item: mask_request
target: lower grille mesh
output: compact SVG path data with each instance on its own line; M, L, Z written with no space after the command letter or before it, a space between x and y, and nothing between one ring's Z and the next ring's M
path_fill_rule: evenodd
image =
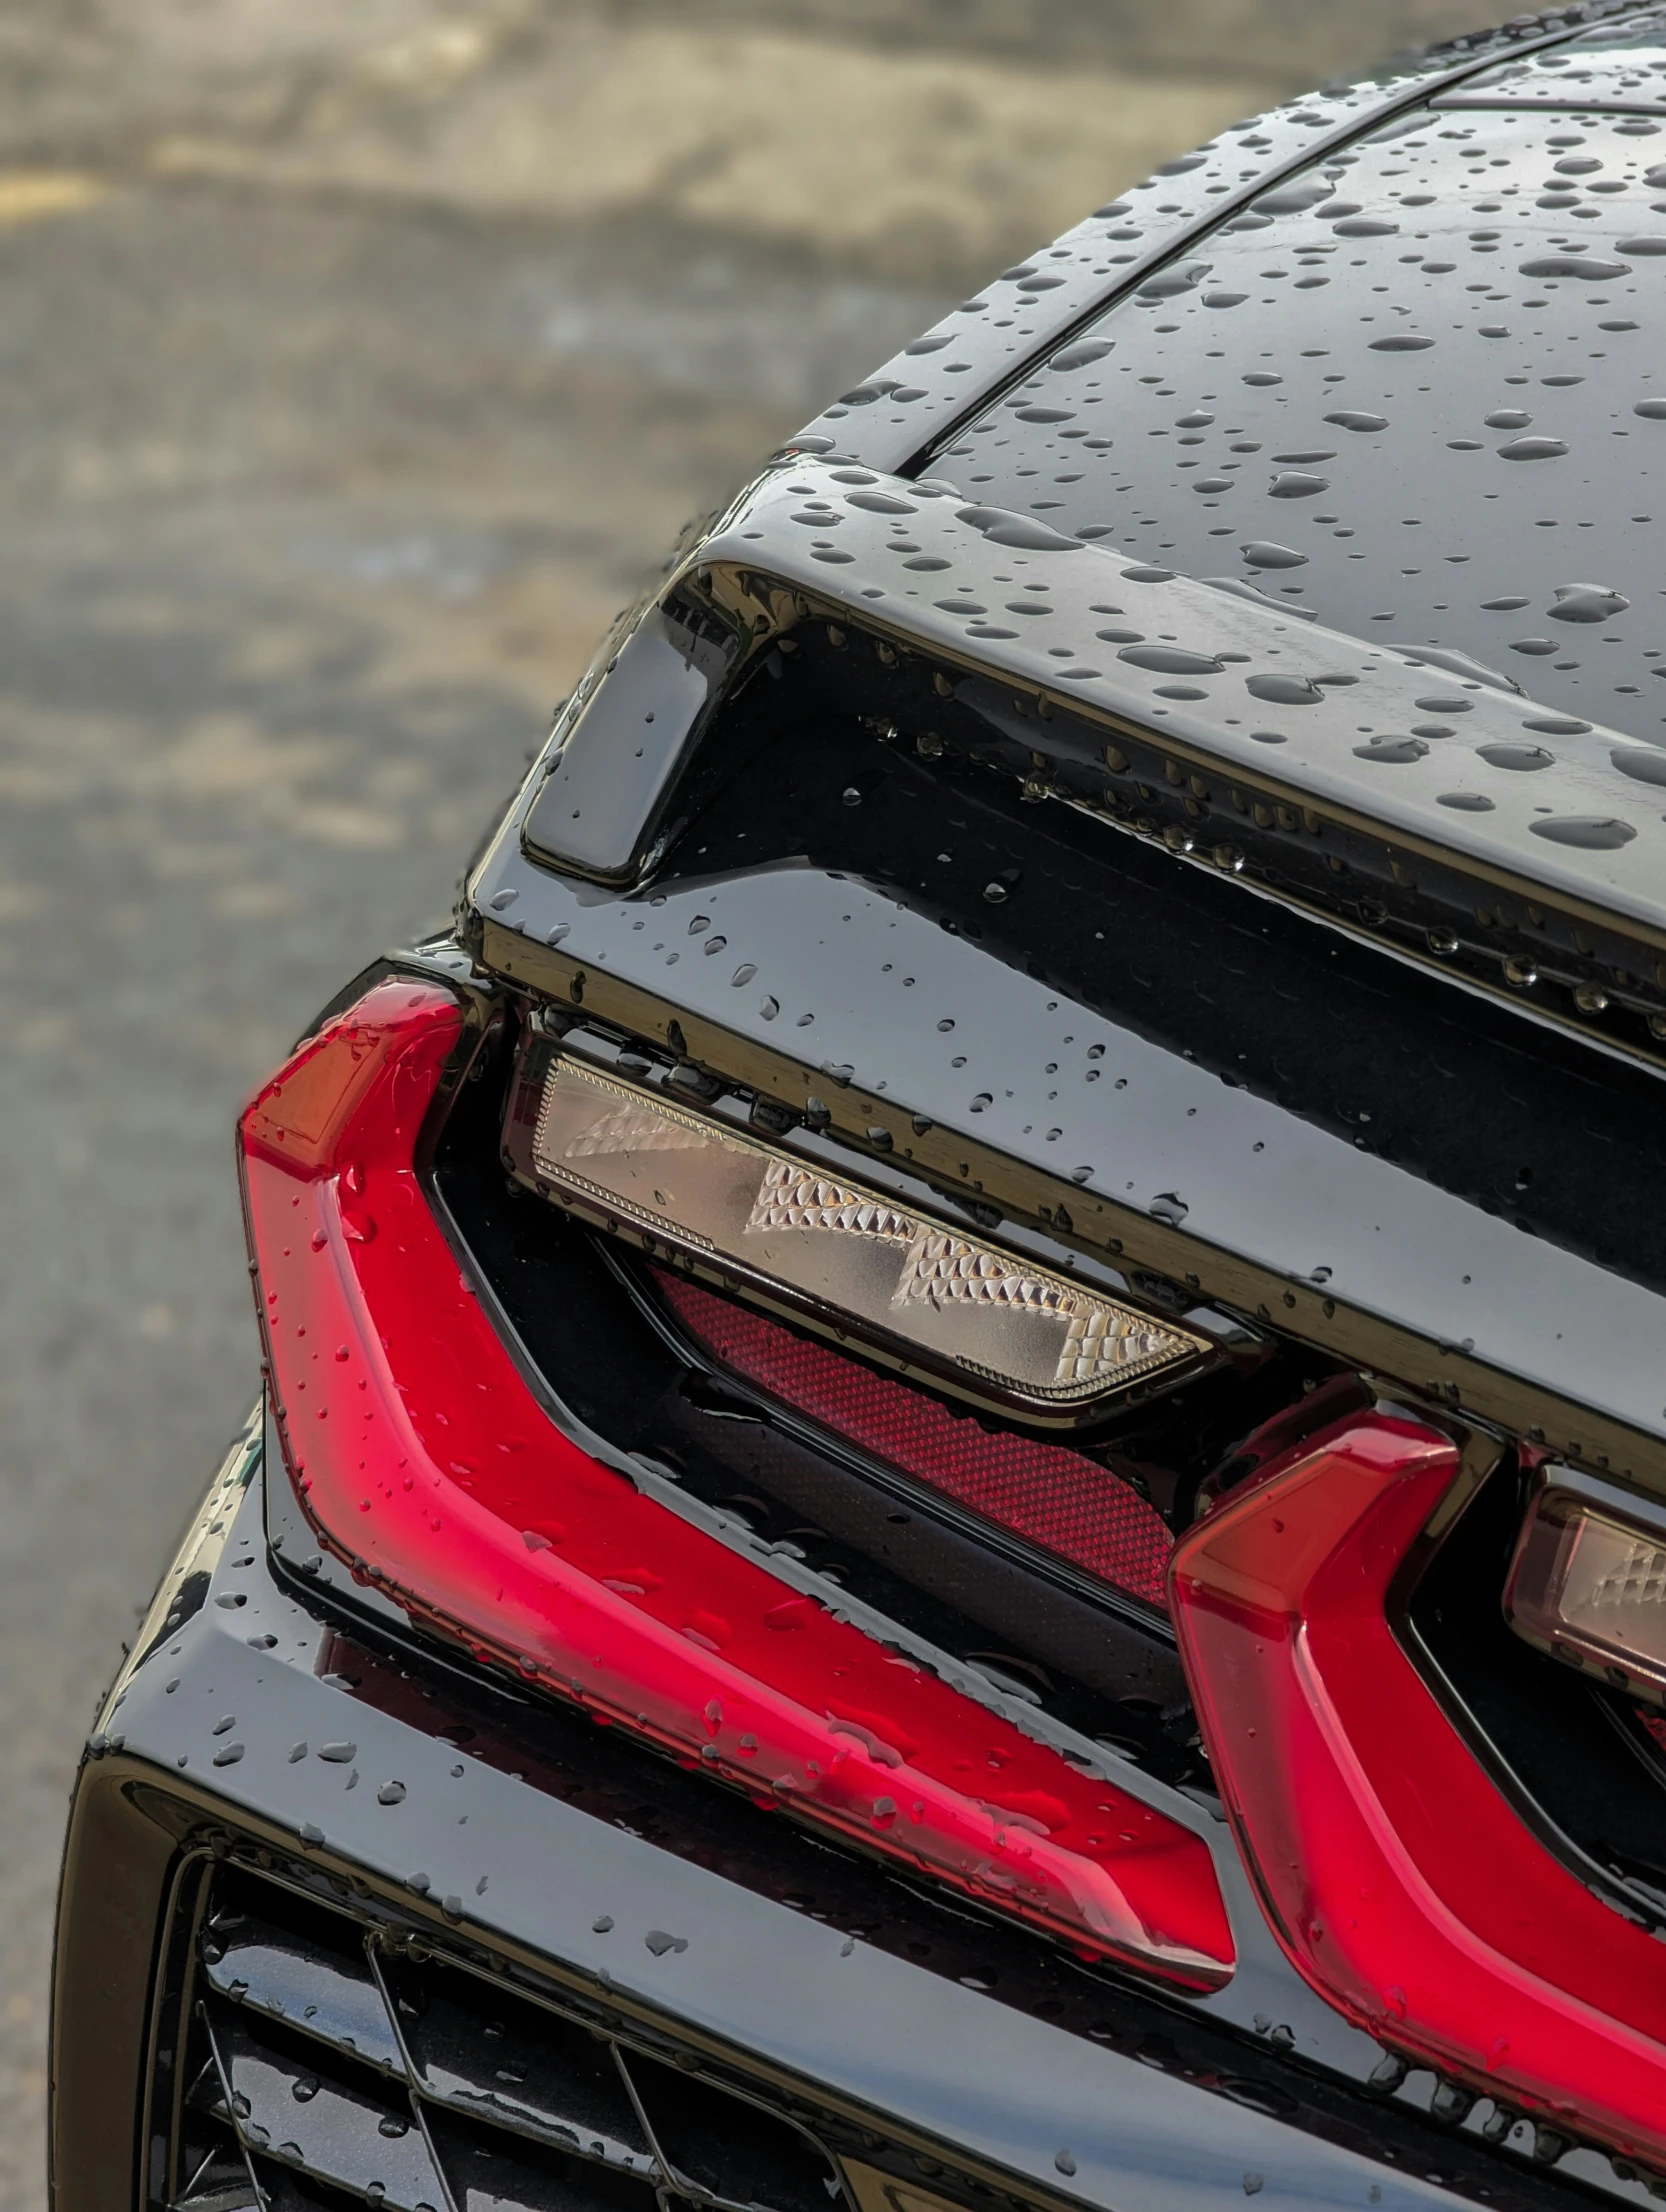
M695 2074L673 2054L657 2056L467 1965L434 1956L424 1940L366 1923L239 1866L213 1871L190 1964L180 2064L158 2072L181 2083L171 2154L153 2180L152 2200L180 2212L226 2212L265 2205L277 2212L344 2212L364 2204L399 2212L827 2212L844 2194L832 2156L797 2124Z

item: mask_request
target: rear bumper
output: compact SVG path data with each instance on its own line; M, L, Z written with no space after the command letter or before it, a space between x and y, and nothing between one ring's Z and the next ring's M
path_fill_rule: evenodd
M915 1889L905 1878L825 1845L570 1715L427 1652L271 1557L264 1510L263 1441L258 1424L235 1447L164 1584L83 1761L67 1843L54 1987L51 2171L57 2212L118 2212L168 2201L167 2110L146 2092L168 2024L179 1899L202 1862L234 1860L332 1896L375 1928L518 1980L687 2062L811 2127L849 2171L853 2147L916 2196L1157 2212L1240 2204L1422 2207L1455 2194L1529 2206L1590 2201L1577 2180L1609 2182L1605 2163L1552 2175L1423 2117L1406 2096L1385 2102L1285 2056L1277 2032L1253 2039Z

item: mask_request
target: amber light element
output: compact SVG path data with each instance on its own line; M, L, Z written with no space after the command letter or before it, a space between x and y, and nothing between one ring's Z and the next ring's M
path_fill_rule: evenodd
M1505 1607L1512 1625L1526 1640L1559 1657L1593 1669L1618 1686L1657 1705L1666 1703L1666 1516L1653 1517L1643 1502L1609 1485L1567 1470L1548 1469L1541 1475L1518 1542L1506 1588Z
M1485 1772L1397 1640L1387 1612L1390 1587L1461 1470L1451 1440L1406 1418L1379 1413L1339 1423L1280 1459L1181 1538L1170 1569L1171 1609L1212 1767L1275 1934L1298 1971L1350 2020L1389 2046L1561 2131L1658 2164L1666 2160L1666 1985L1657 1938L1603 1902L1542 1845Z
M437 1220L418 1161L438 1103L470 1052L462 1004L431 978L387 979L307 1042L251 1102L240 1125L244 1197L276 1416L287 1466L308 1517L332 1552L430 1628L750 1795L1094 1954L1187 1988L1216 1988L1231 1976L1235 1952L1209 1845L1198 1832L831 1609L754 1555L580 1447L537 1398Z
M797 1313L861 1338L897 1363L1037 1414L1080 1414L1147 1378L1195 1361L1209 1349L1202 1338L1118 1304L1095 1288L917 1214L895 1200L685 1109L655 1093L565 1057L550 1067L536 1109L531 1165L540 1186L647 1243L680 1251L721 1278L778 1300Z

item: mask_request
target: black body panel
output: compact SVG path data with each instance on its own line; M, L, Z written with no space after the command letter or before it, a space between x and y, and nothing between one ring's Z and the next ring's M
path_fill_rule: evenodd
M907 472L1037 358L1066 344L1113 294L1143 280L1186 252L1198 235L1296 170L1411 105L1441 95L1462 98L1472 82L1486 86L1475 97L1498 98L1490 79L1500 65L1562 48L1585 25L1615 22L1620 37L1637 0L1591 0L1593 4L1518 16L1505 26L1452 41L1400 70L1357 84L1328 87L1234 127L1200 152L1182 155L1148 180L994 282L808 424L792 443L802 451L837 451L879 470ZM1521 96L1512 84L1502 96Z
M1263 2194L1274 2206L1336 2205L1418 2212L1450 2197L1547 2212L1629 2193L1592 2153L1571 2152L1553 2174L1533 2166L1526 2127L1501 2151L1479 2139L1480 2110L1455 2131L1421 2116L1435 2084L1421 2075L1386 2097L1363 2088L1378 2055L1272 1965L1245 1964L1271 2010L1233 2029L1212 2002L1168 2003L839 1850L825 1847L568 1714L342 1608L310 1575L278 1577L265 1549L259 1428L237 1448L163 1589L88 1750L72 1816L54 2008L54 2200L67 2212L117 2212L164 2200L135 2185L145 2154L166 2172L168 2120L155 2099L143 2142L144 2054L179 2036L180 1959L168 1931L204 1860L239 1863L376 1931L396 1957L409 1947L517 1982L529 2000L574 2008L632 2043L665 2048L818 2134L842 2160L865 2159L951 2202L1187 2212ZM308 2034L359 2037L364 2099L383 2099L391 2051L365 2004L347 2007L339 1971L310 1992L325 2008ZM247 2036L286 2048L283 2029L249 2020Z
M1661 137L1621 117L1414 111L1205 239L1169 279L1123 298L1070 348L934 454L928 468L968 494L1193 576L1227 574L1355 639L1467 655L1530 691L1545 727L1520 733L1521 776L1582 718L1656 748L1666 741L1666 635L1659 620L1658 547L1666 501L1666 298ZM1475 702L1436 660L1426 672L1431 704L1413 735L1457 762ZM1636 780L1666 763L1625 754Z

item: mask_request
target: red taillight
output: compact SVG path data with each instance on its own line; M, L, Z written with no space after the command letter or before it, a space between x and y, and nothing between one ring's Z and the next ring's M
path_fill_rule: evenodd
M245 1207L278 1418L291 1473L315 1526L333 1551L416 1613L584 1705L746 1788L1087 1947L1195 1989L1218 1986L1232 1971L1234 1950L1209 1850L1200 1836L1026 1735L906 1656L883 1646L582 1451L549 1420L477 1300L430 1208L414 1160L422 1127L463 1034L463 1012L448 990L426 981L384 981L304 1047L247 1108L241 1127Z
M1005 1530L1159 1609L1165 1605L1165 1572L1172 1540L1160 1515L1112 1472L1077 1452L979 1422L724 1298L662 1271L660 1278L666 1299L693 1337L729 1368L833 1432Z
M1552 2123L1658 2159L1666 2147L1666 1980L1659 1941L1600 1901L1542 1846L1489 1779L1400 1647L1386 1613L1391 1583L1459 1471L1453 1443L1408 1421L1377 1416L1340 1424L1279 1461L1182 1538L1171 1565L1171 1598L1189 1681L1216 1775L1276 1933L1293 1963L1325 1997L1383 2042Z

